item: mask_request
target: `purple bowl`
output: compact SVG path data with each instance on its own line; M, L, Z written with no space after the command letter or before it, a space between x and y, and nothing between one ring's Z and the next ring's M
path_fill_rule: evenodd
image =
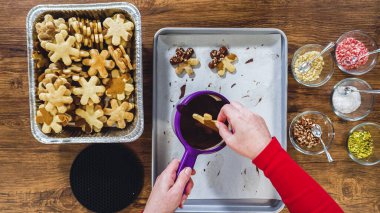
M193 168L196 161L197 156L200 154L210 154L218 151L224 148L226 145L224 141L222 141L218 144L208 149L203 150L194 148L189 145L183 137L180 126L181 114L179 109L185 105L189 104L194 98L199 96L206 95L211 95L215 96L219 98L226 104L231 103L225 97L218 93L211 91L199 91L188 95L181 99L177 104L175 108L173 120L172 125L173 129L179 140L183 145L185 149L185 153L184 153L177 171L177 177L184 168L188 167Z

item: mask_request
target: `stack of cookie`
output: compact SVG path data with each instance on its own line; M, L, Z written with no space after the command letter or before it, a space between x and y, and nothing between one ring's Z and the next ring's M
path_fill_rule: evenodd
M36 23L35 27L36 33L35 51L32 56L35 62L35 68L38 73L38 80L37 93L39 105L36 114L36 120L40 125L43 133L60 133L66 125L77 127L88 133L101 131L103 127L118 128L124 129L134 118L134 100L133 96L134 88L133 80L135 65L131 60L131 41L135 25L122 14L116 14L112 17L108 17L103 20L90 20L83 17L72 17L67 20L47 14L42 22Z

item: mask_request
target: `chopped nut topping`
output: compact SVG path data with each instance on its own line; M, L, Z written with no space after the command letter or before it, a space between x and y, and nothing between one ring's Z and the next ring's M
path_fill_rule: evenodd
M171 64L174 65L180 64L180 63L188 61L192 56L194 52L193 48L188 48L186 51L182 48L177 48L176 51L176 55L171 58L170 61Z
M223 46L219 48L219 51L215 50L213 50L210 52L210 56L212 59L212 61L208 65L210 69L213 69L229 54L228 49L224 46Z

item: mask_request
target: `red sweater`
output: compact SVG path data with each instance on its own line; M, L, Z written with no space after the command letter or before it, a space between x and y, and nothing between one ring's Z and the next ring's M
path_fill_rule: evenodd
M284 151L275 137L273 137L270 143L252 162L253 163L264 172L265 176L268 177L280 195L287 208L292 212L320 212L327 213L344 212L339 206L316 181L311 178L296 162L292 160L288 154Z

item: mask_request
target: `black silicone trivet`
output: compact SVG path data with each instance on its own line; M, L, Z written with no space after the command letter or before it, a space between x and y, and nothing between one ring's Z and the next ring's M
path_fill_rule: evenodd
M134 153L129 149L123 145L119 144L98 144L91 145L85 149L77 156L72 165L70 175L70 182L73 193L79 202L88 209L97 212L114 212L122 210L130 204L136 199L142 188L144 179L144 173L142 164Z

